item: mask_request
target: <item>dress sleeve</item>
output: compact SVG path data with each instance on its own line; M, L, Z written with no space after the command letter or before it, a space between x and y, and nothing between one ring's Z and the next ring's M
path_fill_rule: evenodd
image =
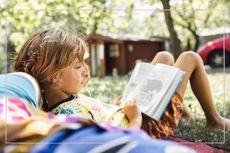
M37 87L31 78L27 76L29 74L23 75L21 74L23 73L9 73L7 74L0 74L0 97L18 97L26 100L31 103L33 107L38 108L38 103L39 99L38 92L38 84Z

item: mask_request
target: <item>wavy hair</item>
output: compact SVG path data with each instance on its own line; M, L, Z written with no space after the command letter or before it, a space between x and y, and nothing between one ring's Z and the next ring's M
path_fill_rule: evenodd
M37 80L39 84L41 89L43 89L42 87L43 83L48 82L54 78L60 70L67 67L77 60L82 63L84 54L88 49L86 44L83 39L73 34L68 33L64 31L53 29L46 29L35 33L32 37L27 40L20 50L17 56L15 57L13 67L15 71L24 72L29 74L33 76ZM89 75L85 77L86 82L88 81ZM44 95L42 95L43 99L43 105L44 103Z

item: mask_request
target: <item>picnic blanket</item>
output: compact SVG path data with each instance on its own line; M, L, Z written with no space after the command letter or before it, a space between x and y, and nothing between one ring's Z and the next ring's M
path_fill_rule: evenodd
M171 136L166 140L169 140L180 143L181 144L185 145L193 149L199 153L230 153L230 151L225 150L216 148L214 147L212 147L204 143L198 143L189 141L185 139L173 136Z
M0 152L17 153L22 153L26 152L35 153L43 153L47 152L51 153L55 152L56 153L82 153L89 152L93 153L110 152L120 152L124 153L128 152L133 153L147 152L156 153L176 153L179 151L185 153L194 153L195 151L187 147L171 141L160 140L151 138L143 130L137 130L123 129L118 127L114 127L104 124L99 124L86 119L61 115L55 115L51 113L46 113L37 109L33 108L31 104L25 100L15 97L8 98L4 97L0 99Z

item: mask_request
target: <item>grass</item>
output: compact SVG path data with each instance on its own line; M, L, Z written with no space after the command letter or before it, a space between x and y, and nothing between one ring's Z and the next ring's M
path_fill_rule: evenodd
M196 142L205 142L210 145L225 149L230 150L230 129L222 129L210 130L205 127L206 123L206 119L190 119L188 120L182 120L176 130L174 135ZM116 76L118 77L107 76L103 78L98 78L96 77L91 79L84 93L89 95L95 98L108 103L112 103L115 98L122 94L127 84L129 78L126 74L126 76ZM223 72L219 71L212 70L208 72L208 77L213 95L214 100L214 104L221 115L230 118L230 97L229 92L227 93L230 83L230 73L225 73L225 77ZM192 91L189 85L184 96L184 103L189 107L190 111L201 116L204 116L203 112L198 102L192 92Z

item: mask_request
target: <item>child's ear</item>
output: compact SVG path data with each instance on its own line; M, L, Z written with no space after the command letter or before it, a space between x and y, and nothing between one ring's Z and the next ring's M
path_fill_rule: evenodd
M58 79L57 75L54 76L48 80L50 84L56 84Z
M56 76L55 79L55 83L56 83L58 87L62 87L64 85L63 76L63 72L61 71L59 71Z
M60 84L61 81L59 80L62 80L61 76L62 76L61 72L57 72L57 74L51 78L50 78L49 82L52 84L58 84L56 85Z

